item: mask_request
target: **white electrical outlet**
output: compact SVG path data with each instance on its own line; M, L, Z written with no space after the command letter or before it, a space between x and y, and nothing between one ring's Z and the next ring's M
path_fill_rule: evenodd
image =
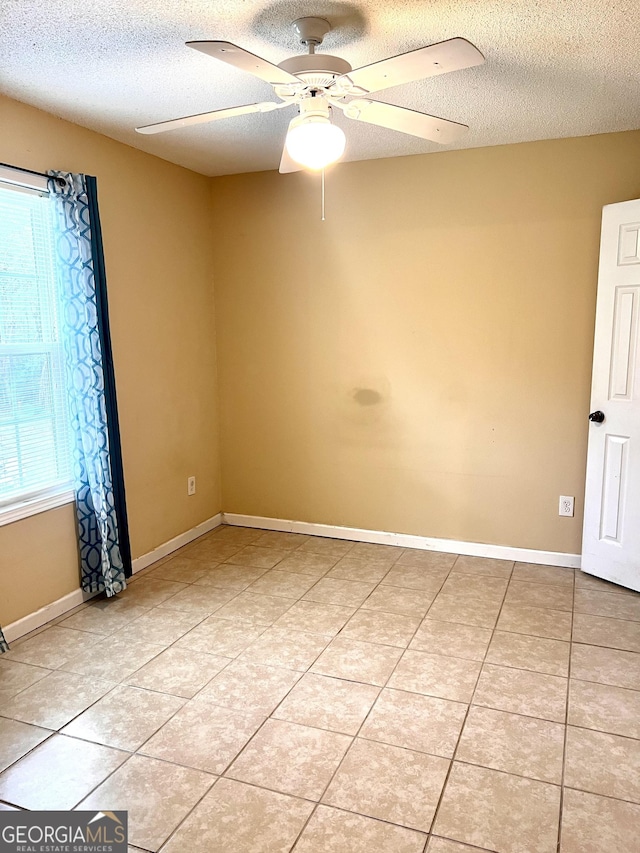
M574 517L574 496L560 496L559 501L559 516L568 517Z
M189 496L196 494L196 480L195 476L188 477L188 490L187 492Z

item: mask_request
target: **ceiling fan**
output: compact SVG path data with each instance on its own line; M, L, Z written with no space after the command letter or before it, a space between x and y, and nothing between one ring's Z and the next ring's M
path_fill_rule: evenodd
M466 125L387 103L362 97L386 88L482 64L485 58L476 47L463 38L455 38L411 51L355 69L341 57L314 53L332 27L325 19L304 16L292 24L301 43L307 47L308 53L287 59L276 65L226 41L190 41L186 45L270 83L280 101L268 101L223 109L135 128L139 133L152 134L246 114L267 112L296 105L299 113L290 122L279 170L283 174L306 168L318 170L338 160L343 154L346 140L342 129L331 122L331 110L337 107L348 118L383 127L442 144L449 144L460 138L469 129Z

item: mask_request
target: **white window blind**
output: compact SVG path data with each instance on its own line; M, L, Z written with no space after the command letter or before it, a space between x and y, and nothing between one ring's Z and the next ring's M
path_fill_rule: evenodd
M62 343L60 333L60 309L56 281L51 202L48 195L0 185L0 508L68 488L71 480L71 446Z

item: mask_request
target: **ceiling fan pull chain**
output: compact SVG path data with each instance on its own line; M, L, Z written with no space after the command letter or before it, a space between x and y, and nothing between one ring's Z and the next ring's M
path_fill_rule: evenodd
M321 172L321 221L325 221L325 169L323 168Z

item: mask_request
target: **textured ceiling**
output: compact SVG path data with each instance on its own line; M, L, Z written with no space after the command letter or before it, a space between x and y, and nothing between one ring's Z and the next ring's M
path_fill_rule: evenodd
M474 43L486 56L486 65L383 91L377 98L471 125L461 148L640 128L639 46L640 42L640 1L629 0L369 0L351 4L329 0L285 0L268 5L242 0L2 0L0 7L0 92L209 176L277 168L289 119L295 114L293 109L245 116L150 137L134 133L135 126L221 108L275 98L269 85L184 46L186 40L221 39L233 42L275 63L304 51L296 41L289 23L305 14L327 18L333 27L320 50L343 57L355 67L458 35ZM440 151L440 146L336 116L347 133L346 161Z

